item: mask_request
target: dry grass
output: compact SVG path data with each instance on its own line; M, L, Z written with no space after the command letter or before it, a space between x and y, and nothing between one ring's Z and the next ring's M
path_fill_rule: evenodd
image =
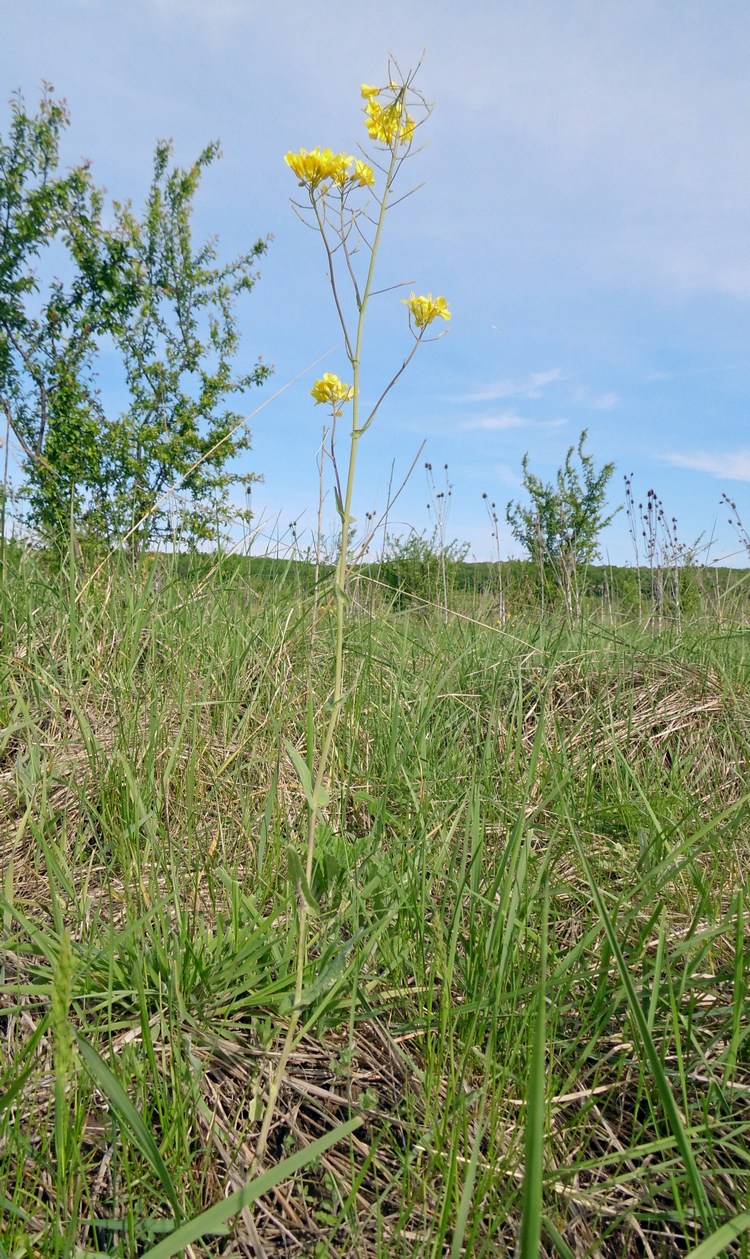
M236 1215L229 1230L194 1243L192 1255L447 1256L512 1253L524 1204L523 1143L539 946L540 887L550 886L549 1002L544 1151L544 1252L591 1256L680 1255L745 1206L750 1192L750 1047L747 1030L748 916L747 736L750 724L742 658L718 642L714 663L696 665L689 649L596 637L553 650L464 624L383 618L352 627L347 665L350 677L329 806L321 828L302 1030L285 1070L264 1164L269 1167L359 1112L360 1129ZM269 1081L291 1009L298 891L288 880L287 849L300 843L306 819L303 792L282 747L287 738L304 754L321 721L329 679L324 622L311 654L298 604L240 614L242 592L220 588L200 606L168 586L91 599L73 626L64 601L33 621L17 605L5 624L5 728L0 738L0 865L4 871L0 1011L0 1189L6 1208L0 1239L9 1254L146 1253L172 1214L153 1164L110 1093L77 1055L61 1124L51 1005L63 932L72 939L76 970L70 996L70 1023L107 1062L157 1143L188 1219L256 1175L255 1148ZM611 917L706 1188L711 1220L701 1213L603 926L597 894ZM69 1147L64 1184L56 1151L64 1130ZM725 1253L746 1255L741 1237Z

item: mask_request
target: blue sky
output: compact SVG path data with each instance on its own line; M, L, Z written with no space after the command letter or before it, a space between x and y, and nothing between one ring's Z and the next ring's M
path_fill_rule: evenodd
M187 164L209 140L220 138L225 158L207 172L197 203L196 233L218 235L223 256L239 253L261 235L274 238L241 316L245 362L261 356L276 368L270 383L246 399L248 412L339 341L319 240L294 217L288 202L297 185L282 160L285 151L320 144L354 153L363 133L359 84L384 81L389 52L407 69L426 53L418 84L436 109L420 136L427 145L404 169L405 183L425 183L387 221L378 281L446 295L454 315L441 342L423 346L365 438L356 508L359 514L384 508L391 469L398 485L425 438L425 452L393 512L393 528L428 527L424 459L448 468L453 490L448 532L481 559L491 554L483 491L502 505L518 494L522 455L540 476L551 477L584 426L597 461L615 460L611 502L622 501L622 474L633 473L636 494L655 488L685 542L714 537L714 558L740 550L719 498L726 489L750 525L750 9L745 0L627 0L465 0L379 1L378 5L284 0L1 0L0 86L6 99L16 87L35 105L43 78L70 104L72 123L66 139L66 161L90 158L94 177L115 198L143 202L156 139L173 137L177 160ZM252 420L253 448L240 470L261 473L253 504L270 532L297 518L300 535L314 528L317 498L316 452L324 416L308 396L315 373L308 373ZM399 292L382 297L367 334L365 387L377 394L410 345ZM604 551L615 564L633 560L623 512L603 537ZM338 349L317 368L346 375L346 360ZM519 553L504 525L502 553Z

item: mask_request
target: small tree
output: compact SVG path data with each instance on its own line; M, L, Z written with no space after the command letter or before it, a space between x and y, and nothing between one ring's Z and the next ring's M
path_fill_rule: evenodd
M583 429L577 446L568 449L564 465L558 470L555 482L543 482L528 470L529 454L525 454L522 463L524 488L531 499L528 506L511 501L507 505L506 518L514 537L524 546L531 559L539 563L543 577L548 568L563 594L567 612L572 616L579 609L578 568L595 560L599 552L598 539L601 532L612 520L619 507L610 515L604 514L607 485L614 471L614 463L608 462L597 471L592 457L583 451L588 433ZM579 467L574 462L576 455Z
M111 543L127 529L132 531L129 544L134 551L173 531L175 521L188 540L215 539L230 485L240 479L226 470L228 461L251 444L238 412L226 404L227 400L262 382L271 371L259 359L249 372L233 374L232 366L239 342L235 313L237 296L252 289L257 277L252 267L268 246L259 239L248 253L216 266L217 248L213 239L194 250L191 226L194 198L203 171L221 154L217 144L209 145L189 169L170 168L172 145L162 142L156 148L153 179L141 221L128 205L115 204L116 234L125 247L131 300L127 316L114 331L114 341L121 354L130 396L129 408L103 428L99 472L88 520ZM161 501L178 477L180 482L180 503Z
M248 253L219 266L214 240L194 250L191 229L193 202L203 170L219 156L218 144L209 145L189 169L170 168L171 144L157 144L153 179L142 220L128 204L114 203L111 227L103 223L103 195L94 185L86 162L59 174L60 139L69 122L68 109L45 88L37 115L28 113L20 96L13 98L10 137L0 147L0 407L23 452L30 522L50 540L65 544L71 523L113 546L130 531L130 548L136 552L177 525L184 539L216 538L232 476L227 461L250 444L239 414L225 406L226 399L265 379L269 370L259 360L249 372L234 375L232 365L239 341L235 317L236 299L255 285L254 262L268 247L259 239ZM120 416L111 416L97 386L96 368L102 341L120 357L130 401ZM182 495L163 511L161 500L178 480Z
M54 102L46 85L37 115L27 113L20 94L11 101L12 118L8 142L0 142L0 403L8 425L22 449L33 522L49 536L67 534L71 513L77 516L85 489L97 469L97 441L103 418L92 376L97 334L112 328L128 302L120 266L122 251L119 241L100 232L101 195L93 186L86 162L58 174L60 137L69 120L65 102ZM39 272L54 265L68 274L44 284Z

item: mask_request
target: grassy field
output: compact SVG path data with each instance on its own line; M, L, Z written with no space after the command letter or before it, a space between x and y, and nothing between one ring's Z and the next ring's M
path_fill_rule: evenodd
M48 571L33 556L7 555L1 607L0 718L0 1256L130 1255L367 1256L750 1256L749 796L750 632L698 609L677 631L589 618L573 625L529 614L500 628L479 603L461 617L367 599L352 610L347 629L344 700L310 888L300 872L308 818L300 762L314 765L331 687L333 616L324 603L315 618L293 579L257 584L239 564L197 577L166 564L134 577L109 567L87 586L76 570ZM260 1160L257 1140L294 1001L301 902L310 914L298 1024Z

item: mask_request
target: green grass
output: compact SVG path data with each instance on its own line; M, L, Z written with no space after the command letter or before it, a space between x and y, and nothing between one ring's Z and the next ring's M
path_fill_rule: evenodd
M84 590L80 573L48 571L34 556L9 553L0 600L0 913L0 1256L177 1253L339 1256L590 1256L750 1254L749 796L750 638L740 623L699 615L661 633L633 624L511 622L502 631L465 599L461 618L370 598L347 624L345 696L310 888L301 887L308 815L299 765L314 765L332 682L333 615L323 606L313 632L308 596L293 574L254 583L240 564L197 574L167 563L136 575L110 568ZM261 1165L254 1156L271 1079L293 1008L300 895L311 908L299 1023Z

